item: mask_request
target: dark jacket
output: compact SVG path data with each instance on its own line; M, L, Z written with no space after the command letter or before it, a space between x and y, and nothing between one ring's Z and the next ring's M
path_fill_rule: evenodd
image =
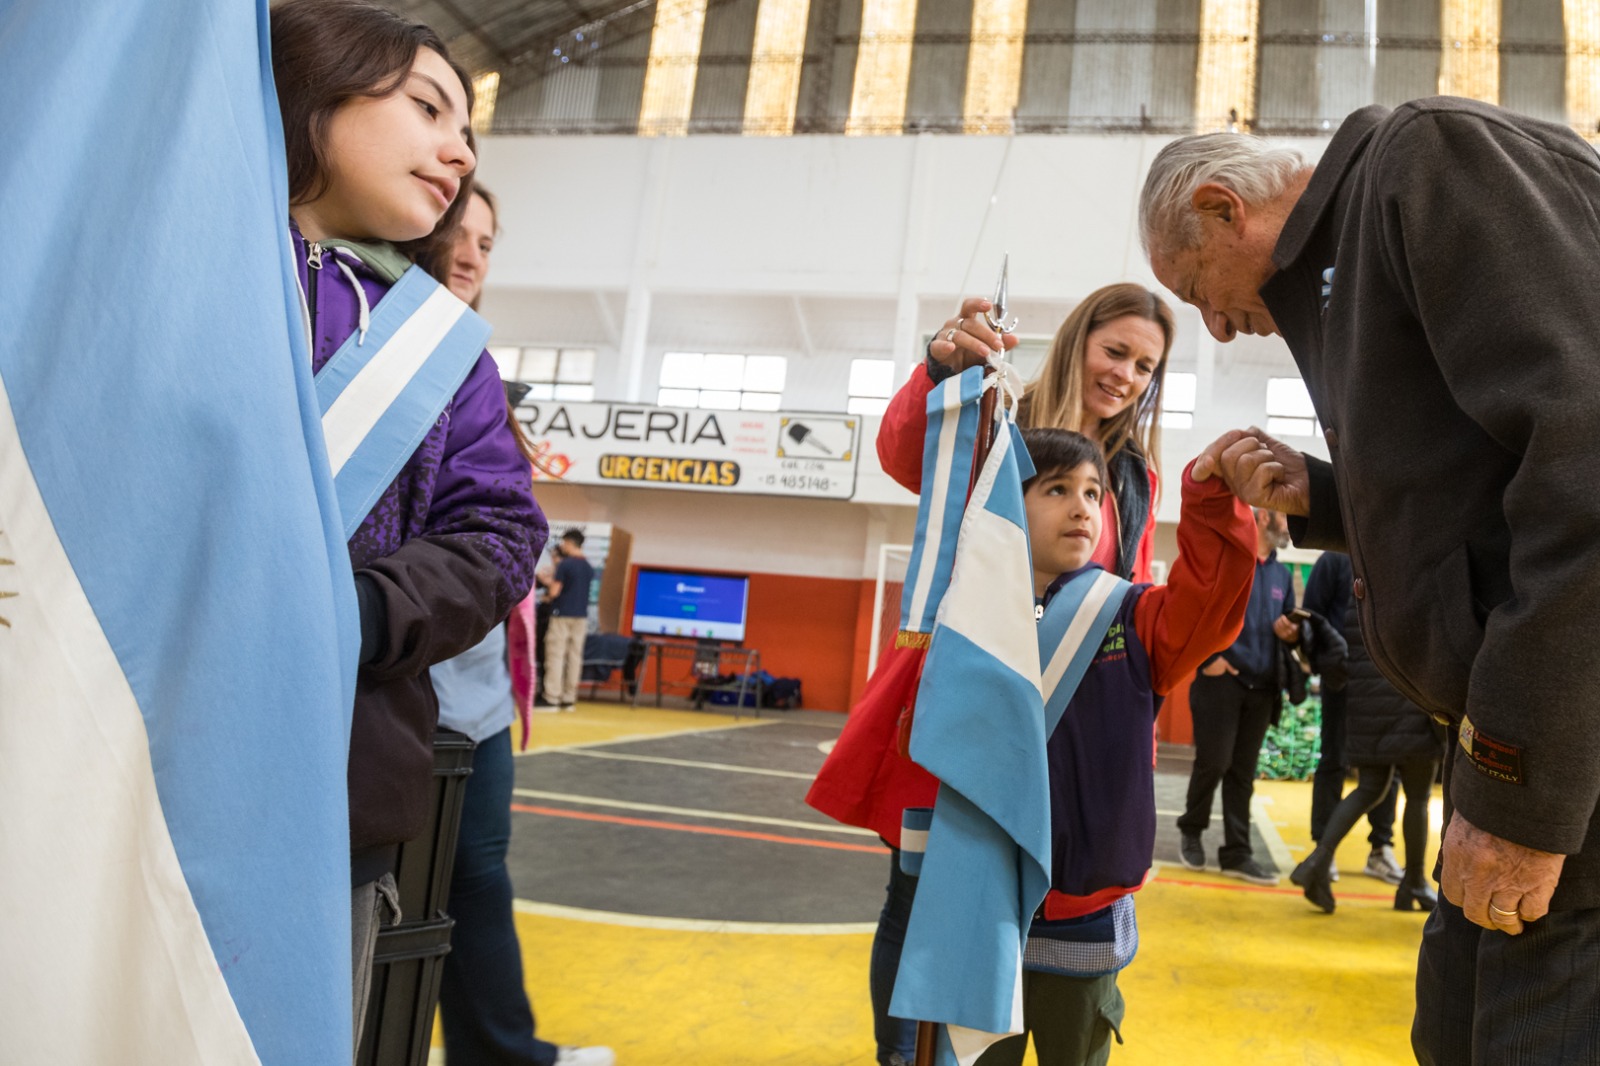
M1310 516L1290 521L1296 543L1351 553L1355 602L1371 658L1403 694L1445 722L1473 725L1472 751L1452 745L1447 799L1476 826L1515 843L1569 855L1552 905L1558 909L1600 906L1600 845L1595 818L1600 789L1600 656L1593 653L1595 593L1600 589L1600 435L1595 432L1600 396L1600 157L1569 129L1463 99L1433 97L1389 111L1373 106L1351 115L1336 134L1282 231L1263 298L1296 358L1327 435L1332 463L1310 459Z
M1381 673L1366 651L1357 617L1350 611L1345 628L1347 684L1344 690L1346 702L1345 762L1352 766L1391 766L1421 760L1437 761L1444 752L1444 731L1442 726L1394 688Z
M358 673L349 760L350 828L358 883L383 873L372 865L382 851L416 836L424 828L431 791L432 741L439 711L427 668L476 645L527 594L548 525L531 495L531 472L507 426L505 397L494 362L484 354L349 543L363 625L362 665ZM336 254L359 282L368 305L376 306L404 265L386 245L351 252L324 249L321 270L309 269L307 243L294 233L297 268L311 311L313 370L319 370L359 325L359 300L348 276L333 262Z

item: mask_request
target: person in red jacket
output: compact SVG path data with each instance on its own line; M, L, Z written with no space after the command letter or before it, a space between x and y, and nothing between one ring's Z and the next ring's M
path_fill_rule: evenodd
M1107 458L1110 487L1100 504L1104 532L1092 560L1110 572L1136 582L1150 582L1159 473L1157 467L1161 395L1174 329L1170 308L1151 291L1130 283L1101 287L1082 301L1060 326L1038 378L1028 386L1018 413L1019 425L1076 429L1099 444ZM913 645L888 649L806 799L814 808L842 822L876 831L891 848L890 875L872 954L870 982L880 1065L911 1062L915 1025L887 1014L915 882L899 870L900 821L904 807L932 805L938 782L899 751L899 720L914 698L926 647ZM982 298L969 298L929 343L927 361L890 402L876 440L882 468L910 491L920 492L927 395L938 382L1018 342L989 328L982 315L993 306Z

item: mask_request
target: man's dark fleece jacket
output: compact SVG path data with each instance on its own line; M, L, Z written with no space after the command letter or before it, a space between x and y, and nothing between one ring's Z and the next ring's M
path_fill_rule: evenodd
M1355 603L1371 657L1402 693L1452 727L1446 800L1477 828L1525 846L1568 855L1551 907L1562 910L1600 906L1600 845L1595 814L1600 792L1600 657L1595 646L1600 567L1600 156L1569 129L1461 98L1430 98L1394 109L1364 108L1341 125L1284 227L1262 295L1298 363L1328 437L1331 464L1310 458L1310 515L1290 521L1297 545L1349 551Z

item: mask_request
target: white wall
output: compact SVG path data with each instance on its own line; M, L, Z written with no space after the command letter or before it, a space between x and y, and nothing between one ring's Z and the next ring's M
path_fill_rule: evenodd
M951 315L962 294L988 294L1003 254L1009 253L1011 295L1025 335L1048 337L1077 300L1101 285L1125 279L1156 286L1139 246L1133 212L1145 167L1166 139L1131 135L980 137L922 135L909 137L487 137L482 141L480 177L500 197L502 227L483 307L499 344L595 347L598 399L654 402L662 353L675 349L788 355L787 410L842 410L851 358L895 358L902 376L921 355L922 338ZM857 578L872 573L878 541L909 539L913 499L878 472L871 449L864 450L855 504L705 496L660 490L552 488L553 515L610 520L634 532L639 560ZM1265 422L1266 379L1297 374L1286 347L1273 337L1215 345L1192 310L1181 306L1171 368L1200 375L1194 430L1166 432L1161 455L1169 485L1159 517L1177 519L1176 474L1199 449L1226 429ZM1325 455L1320 439L1300 439L1292 443ZM1297 143L1314 159L1325 141ZM708 538L707 528L738 531Z

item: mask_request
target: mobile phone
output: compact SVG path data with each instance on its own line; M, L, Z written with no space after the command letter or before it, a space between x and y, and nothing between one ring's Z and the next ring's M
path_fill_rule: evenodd
M1298 607L1293 609L1289 613L1289 617L1299 622L1309 621L1312 616L1310 611Z

